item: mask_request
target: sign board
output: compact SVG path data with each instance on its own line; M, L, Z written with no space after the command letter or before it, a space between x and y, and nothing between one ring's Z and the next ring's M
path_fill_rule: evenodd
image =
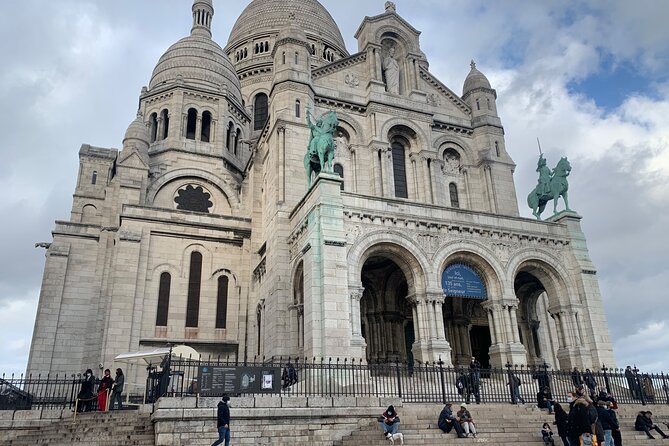
M483 300L487 299L487 293L484 283L474 269L467 265L458 263L450 265L446 268L442 274L442 288L446 296L451 297L459 297L479 299Z
M210 365L212 366L200 366L198 377L199 388L201 396L221 396L224 394L234 395L241 394L260 394L279 393L281 389L281 368L269 366L267 367L243 367Z

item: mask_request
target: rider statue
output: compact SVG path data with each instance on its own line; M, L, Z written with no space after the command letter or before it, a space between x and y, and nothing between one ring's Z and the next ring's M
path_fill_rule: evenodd
M541 195L545 195L550 193L550 181L552 176L552 172L550 168L545 164L547 164L546 160L541 153L539 158L536 171L539 172L539 177L538 181L537 192Z
M310 109L307 107L306 119L307 125L310 130L310 138L304 160L304 164L307 175L307 184L311 184L311 174L323 172L332 173L334 169L332 165L335 153L335 143L334 136L336 132L338 124L338 119L334 111L327 112L313 122Z

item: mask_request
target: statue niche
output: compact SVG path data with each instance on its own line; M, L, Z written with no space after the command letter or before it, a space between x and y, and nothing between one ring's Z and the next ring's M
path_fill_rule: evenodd
M386 87L386 92L398 95L400 94L400 65L397 54L397 45L392 41L388 40L382 45L386 48L385 55L382 61L383 80L384 80Z

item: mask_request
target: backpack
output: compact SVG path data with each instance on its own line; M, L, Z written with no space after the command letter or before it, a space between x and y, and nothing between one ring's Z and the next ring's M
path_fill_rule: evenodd
M596 446L598 445L597 436L594 434L583 433L579 438L579 446Z

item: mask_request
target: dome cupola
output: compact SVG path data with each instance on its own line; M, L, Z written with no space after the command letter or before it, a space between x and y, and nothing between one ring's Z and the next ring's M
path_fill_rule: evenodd
M136 119L132 121L125 133L123 140L123 146L126 147L134 144L138 148L148 148L150 143L150 135L149 130L144 122L140 113L138 113Z
M490 83L485 75L476 68L476 63L472 60L470 64L471 69L468 75L465 80L463 88L463 97L468 93L474 90L479 88L492 89Z
M303 30L309 40L313 43L320 41L325 46L340 53L344 57L348 55L340 30L329 12L316 0L253 0L244 10L237 20L230 34L226 48L229 52L248 41L252 41L255 36L266 35L278 36L279 32L289 27L296 26Z
M229 95L235 98L240 105L242 103L241 88L237 74L231 62L223 50L211 37L211 24L214 13L212 0L194 0L192 9L193 17L193 23L190 36L183 38L169 48L161 57L153 72L149 85L149 90L176 83L218 92L227 90Z

